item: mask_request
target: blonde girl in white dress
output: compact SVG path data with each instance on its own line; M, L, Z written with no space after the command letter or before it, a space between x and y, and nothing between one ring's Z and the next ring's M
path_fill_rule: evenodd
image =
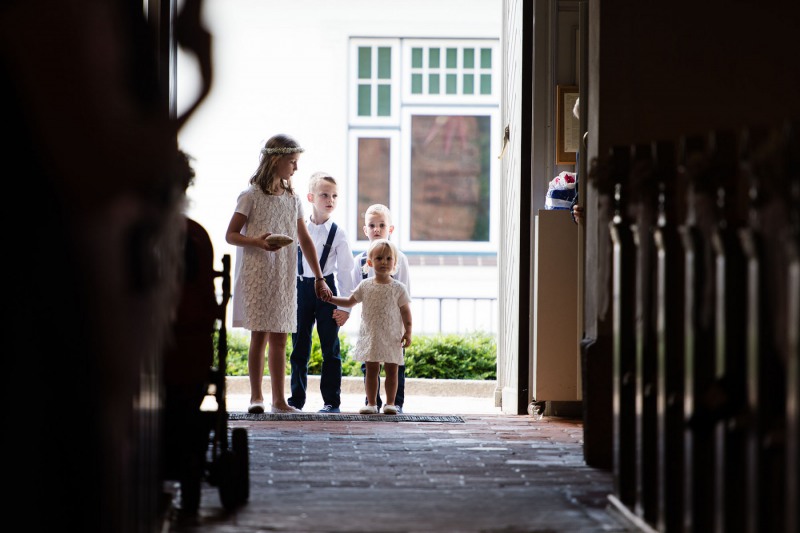
M250 180L250 186L238 196L236 208L226 232L226 241L236 247L236 263L234 276L232 326L252 330L248 356L248 366L251 391L249 413L264 413L262 385L265 362L265 352L268 344L268 363L271 387L272 412L297 412L286 402L284 388L287 335L296 331L297 303L296 279L297 267L297 242L309 262L316 278L315 289L320 299L330 297L331 292L323 278L313 241L305 225L302 203L292 188L291 177L296 172L300 155L304 150L296 141L287 135L280 134L269 138L261 152L260 164ZM271 234L283 234L293 239L292 244L283 246L266 241Z
M358 303L363 303L359 336L352 353L353 360L366 362L365 387L368 404L360 409L361 414L378 414L377 397L381 362L384 366L386 402L383 407L384 414L398 414L395 402L398 380L398 367L404 363L403 349L412 343L412 317L410 309L410 296L405 285L391 277L397 268L398 250L394 244L385 239L372 240L367 252L366 268L373 268L374 277L362 280L348 298L331 296L326 301L342 307L352 307Z

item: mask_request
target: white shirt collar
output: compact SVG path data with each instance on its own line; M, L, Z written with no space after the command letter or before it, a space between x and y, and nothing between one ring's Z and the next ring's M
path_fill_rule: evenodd
M333 222L333 221L332 217L329 217L327 221L320 225L315 223L311 220L311 216L310 214L307 218L308 225L318 228L324 227L327 231L330 231L331 226Z

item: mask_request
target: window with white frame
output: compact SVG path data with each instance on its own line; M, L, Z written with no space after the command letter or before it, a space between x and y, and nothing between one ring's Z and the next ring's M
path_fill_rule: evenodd
M350 94L350 126L363 126L368 127L397 125L398 121L400 80L399 79L400 66L399 61L399 39L353 39L351 43L350 78L353 82Z
M352 39L351 44L351 102L349 135L351 200L358 208L353 220L358 240L367 240L361 231L365 208L372 203L384 203L392 210L395 228L393 239L407 252L455 253L496 251L499 162L491 154L499 152L499 76L493 68L499 56L499 42L494 40L432 39Z
M403 97L405 102L425 102L446 101L450 103L477 103L498 104L499 79L493 69L498 53L496 41L484 42L448 42L420 40L404 40L403 45L403 75L408 78Z
M383 204L392 209L397 205L399 181L396 177L400 175L398 151L399 141L399 128L387 129L374 129L361 128L351 129L349 137L349 167L356 177L355 186L349 188L356 193L350 197L358 211L352 215L355 219L353 236L359 241L368 241L363 232L364 214L370 205L378 203Z

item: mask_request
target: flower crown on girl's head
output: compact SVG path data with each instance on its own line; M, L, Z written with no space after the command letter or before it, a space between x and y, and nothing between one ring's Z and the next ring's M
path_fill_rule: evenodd
M261 153L265 155L274 155L278 154L283 155L287 154L304 152L304 148L297 146L299 147L266 147L261 150Z

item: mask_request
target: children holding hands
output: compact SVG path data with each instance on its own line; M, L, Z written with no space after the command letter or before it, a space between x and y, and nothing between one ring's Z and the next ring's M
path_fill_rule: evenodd
M362 280L348 298L323 294L319 295L322 300L344 307L351 307L359 303L363 305L358 339L352 353L354 360L365 362L366 368L365 386L368 404L360 409L360 414L375 414L379 411L377 403L380 369L383 362L386 377L385 382L386 402L383 407L384 414L397 414L398 410L395 404L398 385L398 369L404 362L404 349L412 343L412 317L410 307L410 295L405 285L391 277L396 271L399 252L396 246L386 239L371 240L367 253L366 267L373 270L375 276Z
M386 373L384 414L396 414L402 410L404 348L411 344L411 317L407 259L388 239L392 229L388 209L377 204L366 211L364 231L371 241L363 266L354 260L345 232L330 219L338 201L337 182L328 173L318 172L311 176L307 198L312 205L312 213L305 221L303 205L290 183L303 149L292 137L281 134L269 138L261 152L260 164L250 179L250 186L240 194L226 233L226 242L236 246L236 264L234 276L232 326L251 330L248 364L251 391L249 413L263 413L265 408L262 389L266 350L270 377L273 413L298 412L305 405L312 332L315 322L324 356L320 384L324 405L320 413L339 413L342 371L338 332L349 316L350 308L359 303L363 304L359 338L353 350L353 359L364 362L367 401L360 413L371 414L380 412L379 377L382 363ZM293 333L291 396L287 403L284 394L287 336ZM299 248L287 245L297 241Z

